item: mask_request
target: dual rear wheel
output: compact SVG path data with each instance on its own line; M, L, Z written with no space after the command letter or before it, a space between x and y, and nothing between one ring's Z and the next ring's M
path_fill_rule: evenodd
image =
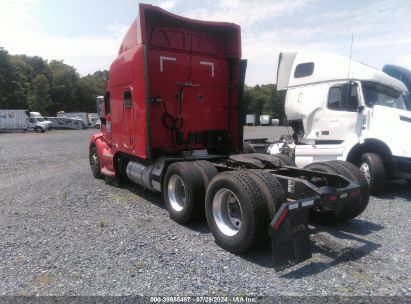
M241 253L268 241L268 226L277 209L286 201L286 197L278 180L270 174L260 170L230 171L219 173L212 163L205 161L195 161L193 162L181 162L173 163L167 170L164 180L163 189L165 204L171 218L178 223L185 224L192 220L206 216L209 227L217 243L223 248L234 253Z

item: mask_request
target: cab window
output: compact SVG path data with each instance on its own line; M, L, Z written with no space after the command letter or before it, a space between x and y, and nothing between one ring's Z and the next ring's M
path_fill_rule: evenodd
M348 84L334 86L330 88L328 96L327 107L332 110L341 111L348 111L353 112L357 111L359 104L358 91L356 83L346 83Z
M130 91L126 91L125 93L124 91L123 106L126 108L131 108L132 106L132 96Z

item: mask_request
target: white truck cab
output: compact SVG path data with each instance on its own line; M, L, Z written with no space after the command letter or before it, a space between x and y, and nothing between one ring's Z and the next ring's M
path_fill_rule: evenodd
M279 143L269 146L268 153L274 154L287 150L294 154L296 165L303 167L313 162L332 160L346 160L358 165L364 173L374 194L382 192L387 178L404 178L411 182L411 112L407 111L402 95L408 90L403 83L372 67L338 55L323 53L298 52L298 53L280 53L277 80L277 90L287 90L285 101L285 112L290 125L294 131L292 144Z
M34 118L39 122L43 122L46 126L48 130L51 130L53 126L53 122L44 118L39 112L30 112L30 118Z
M48 128L48 127L47 123L39 118L28 117L27 120L27 130L33 130L38 133L43 132L45 132Z

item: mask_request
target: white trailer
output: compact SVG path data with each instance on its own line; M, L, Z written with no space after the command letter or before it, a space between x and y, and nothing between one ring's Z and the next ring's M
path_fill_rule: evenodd
M293 143L274 143L268 149L268 153L273 154L286 151L294 156L297 166L304 167L311 163L332 160L346 160L360 167L367 179L374 194L383 192L386 179L405 178L411 185L411 112L407 111L402 96L407 90L403 83L372 67L334 54L298 52L300 53L280 53L277 82L277 90L287 90L285 102L285 112L290 125L293 129Z
M247 114L246 117L246 125L249 126L255 126L255 115L253 114Z
M30 113L26 110L0 110L0 130L5 131L22 131L33 130L37 132L45 132L47 128L47 124L43 121L42 121L37 118L30 118L29 115Z
M56 117L48 117L49 120L53 122L53 125L55 129L87 129L87 126L81 119L77 118Z
M58 112L56 117L69 118L81 119L85 124L87 127L89 124L88 113L84 112Z

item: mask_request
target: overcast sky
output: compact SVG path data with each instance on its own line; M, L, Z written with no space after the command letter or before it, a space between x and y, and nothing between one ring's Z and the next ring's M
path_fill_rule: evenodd
M275 82L278 52L305 49L327 51L349 56L351 35L354 34L353 58L378 68L387 63L400 65L411 69L411 0L376 1L368 0L293 0L287 1L273 0L269 1L257 0L161 0L143 2L157 5L176 14L197 19L234 22L242 26L242 36L243 58L248 59L246 83L250 85L270 83ZM74 66L83 75L99 70L108 69L116 55L123 35L137 15L138 0L0 0L0 45L13 54L37 55L49 60L57 59Z

